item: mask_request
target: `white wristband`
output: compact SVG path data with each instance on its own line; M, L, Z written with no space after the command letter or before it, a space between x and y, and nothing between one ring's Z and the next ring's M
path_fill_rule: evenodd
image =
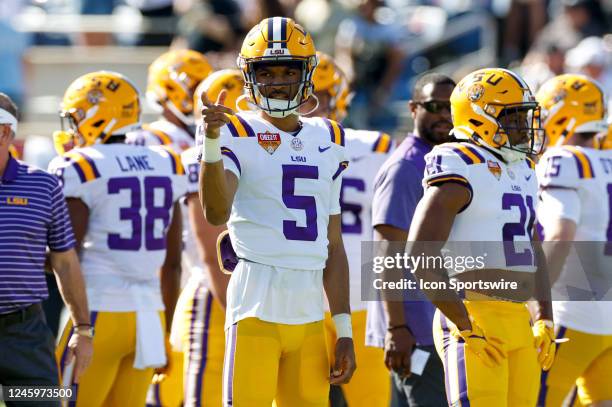
M332 316L336 330L337 338L344 338L342 337L352 338L352 329L351 314L345 313L337 314Z
M219 138L214 139L205 137L203 147L204 151L203 152L203 160L208 163L216 162L221 160L222 156L220 146L220 142Z

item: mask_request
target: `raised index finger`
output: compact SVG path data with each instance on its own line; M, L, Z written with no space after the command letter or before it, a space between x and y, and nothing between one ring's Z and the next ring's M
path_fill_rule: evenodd
M219 105L225 105L225 101L226 99L227 93L226 89L222 89L217 98L216 104Z
M201 101L203 106L208 107L212 106L213 103L209 100L207 96L205 91L204 90L201 94Z

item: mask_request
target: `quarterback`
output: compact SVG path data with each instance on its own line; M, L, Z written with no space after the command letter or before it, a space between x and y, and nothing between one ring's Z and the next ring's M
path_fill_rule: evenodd
M311 96L313 72L317 64L316 50L309 34L289 18L273 17L262 21L247 34L238 58L249 100L260 111L235 113L223 105L227 93L222 91L215 103L203 97L203 120L205 128L200 179L200 194L207 221L216 225L226 223L239 262L232 274L227 293L226 338L223 405L243 407L270 406L274 399L278 406L327 406L329 385L347 383L355 368L349 300L348 266L341 235L340 200L341 174L348 164L344 153L344 131L338 123L324 118L301 118L296 111ZM327 296L338 333L334 366L330 375L324 331L324 289Z
M81 76L68 87L61 105L61 119L70 125L63 139L72 138L76 147L50 162L50 171L58 176L62 183L81 256L81 262L90 305L94 355L91 367L78 383L76 405L91 407L106 405L144 405L147 389L155 368L169 368L166 356L165 319L170 321L178 293L175 289L180 274L181 216L177 201L186 192L186 178L179 156L167 147L145 147L125 144L125 133L138 126L141 109L138 91L126 77L114 72L98 71ZM64 383L70 383L70 365L66 365L66 344L73 327L68 323L57 349L57 357Z
M390 399L389 373L384 364L384 357L382 349L365 346L367 302L361 300L361 241L372 241L371 216L371 209L374 179L380 167L388 157L393 148L393 142L390 135L380 132L345 128L345 146L349 160L349 166L343 174L340 197L342 216L341 226L344 244L349 263L350 285L350 304L352 313L353 333L356 339L355 352L360 365L349 383L342 386L343 395L349 407L368 406L388 406ZM314 93L317 99L311 98L303 109L308 110L313 100L318 101L318 108L306 116L313 117L318 116L340 121L345 117L350 97L348 81L342 72L331 57L317 51L318 65L313 75ZM336 336L330 313L326 313L326 327L329 351L333 350Z
M604 149L598 134L606 132L604 92L596 82L584 75L566 74L551 79L544 84L535 96L542 107L543 126L546 132L549 147L537 166L537 174L540 186L540 200L537 210L539 221L543 228L547 261L553 282L553 294L558 301L553 301L553 311L557 328L556 337L570 340L560 345L552 367L548 372L543 372L538 405L543 407L558 406L577 397L582 405L596 406L612 402L612 389L610 382L612 371L612 302L586 298L574 299L568 292L569 287L584 287L588 293L591 287L581 285L585 278L576 255L570 256L570 241L583 242L575 248L579 252L589 250L588 273L596 274L596 270L612 272L612 251L609 243L612 239L612 150ZM612 280L608 275L603 286L608 289Z
M543 140L539 128L537 103L525 82L515 74L505 69L482 69L466 76L454 89L450 99L453 119L453 135L460 142L437 145L427 156L424 183L425 193L416 210L409 230L408 241L427 254L440 254L440 246L450 247L444 242L495 242L500 254L483 269L457 270L435 270L422 267L416 270L417 277L426 281L448 281L449 277L462 281L515 281L523 289L518 292L466 290L463 299L452 289L424 292L438 308L434 317L434 342L444 366L448 404L454 406L534 406L537 399L540 368L547 370L552 363L555 349L550 302L540 301L532 331L530 315L525 301L531 297L533 286L549 296L548 277L542 267L535 247L531 244L538 188L533 163L526 156L540 152Z

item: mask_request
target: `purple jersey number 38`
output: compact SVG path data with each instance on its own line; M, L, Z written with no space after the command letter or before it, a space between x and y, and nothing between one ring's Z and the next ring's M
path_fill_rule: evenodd
M169 223L172 204L172 186L170 178L157 176L144 177L144 188L141 187L141 183L138 177L128 177L112 178L108 180L107 191L109 195L118 194L124 190L129 191L130 202L129 206L119 208L119 220L131 222L132 236L124 237L116 233L109 233L107 239L108 248L114 250L137 251L142 247L143 222L144 226L145 246L146 250L161 250L165 248L165 232L156 237L155 232L156 221L160 220L165 231ZM155 206L156 191L160 191L162 196L161 205ZM144 223L140 211L144 200L145 210ZM144 198L142 193L144 189Z

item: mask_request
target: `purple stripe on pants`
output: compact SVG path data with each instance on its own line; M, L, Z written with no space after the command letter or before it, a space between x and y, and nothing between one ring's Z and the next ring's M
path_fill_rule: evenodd
M203 381L203 376L205 369L207 360L207 356L208 334L209 334L212 303L213 297L209 290L207 294L204 313L204 326L202 334L202 341L200 359L200 365L197 373L196 386L196 405L201 405L201 396Z
M443 333L443 341L442 345L444 356L445 378L445 384L447 400L449 407L451 404L451 392L449 380L448 369L448 356L447 347L450 346L450 336L446 318L442 312L439 312L440 323Z

